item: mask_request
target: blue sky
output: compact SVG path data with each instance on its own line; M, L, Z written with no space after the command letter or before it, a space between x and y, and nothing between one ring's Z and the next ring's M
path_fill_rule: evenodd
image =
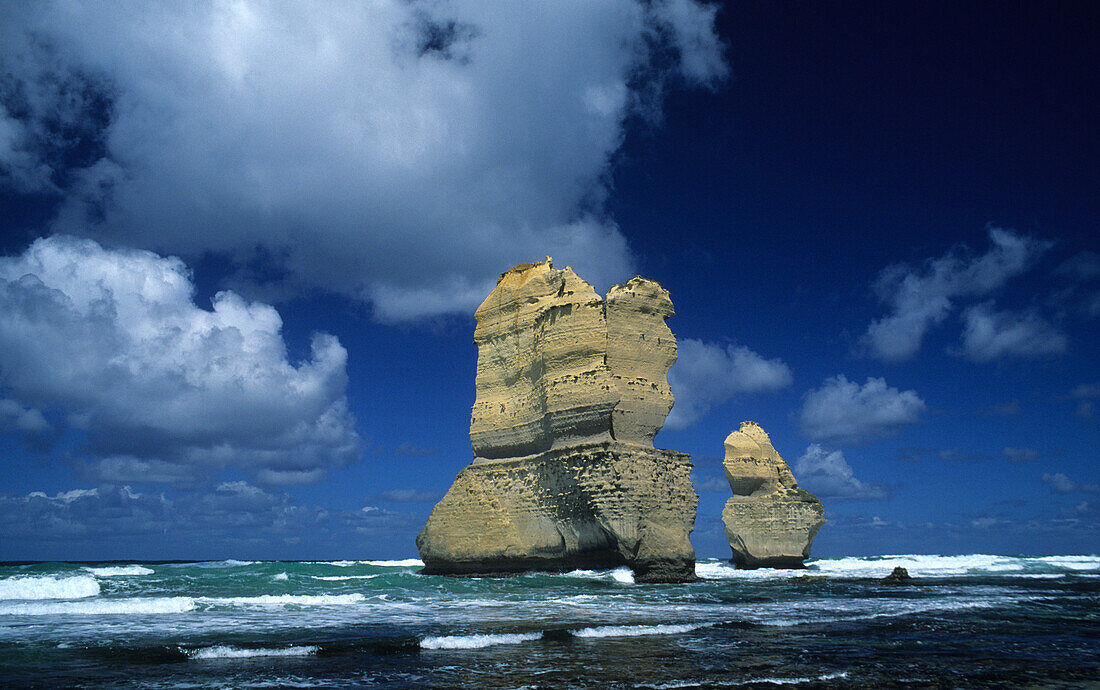
M729 556L718 517L729 492L721 476L722 440L743 419L760 421L802 485L824 498L828 516L814 554L1096 552L1100 547L1100 362L1100 197L1097 10L1084 4L1055 7L1007 3L831 4L605 0L537 10L476 2L394 2L297 10L273 3L9 3L0 11L0 559L337 558L410 556L427 512L471 458L468 429L474 386L473 310L507 267L551 255L602 289L638 273L671 290L681 357L669 375L678 401L656 444L693 454L700 505L693 542L701 556Z

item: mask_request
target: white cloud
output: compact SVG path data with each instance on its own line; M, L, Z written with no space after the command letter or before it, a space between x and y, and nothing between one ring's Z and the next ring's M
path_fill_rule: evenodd
M791 385L792 377L789 367L779 358L767 359L746 347L730 345L724 346L687 338L678 341L678 359L669 372L668 378L676 401L665 425L671 429L682 429L692 425L713 406L720 404L741 393L776 391Z
M804 396L800 419L802 430L812 440L840 443L854 443L891 434L903 426L917 422L927 406L914 390L900 391L896 388L888 386L883 378L869 377L863 385L848 381L845 376L840 375L825 380L821 387L808 391Z
M7 429L14 429L22 432L35 434L48 431L51 427L38 409L29 408L14 400L0 399L0 431Z
M809 445L804 453L797 461L794 468L794 473L800 485L824 499L880 500L886 497L888 491L880 484L863 482L856 478L851 467L840 450L828 451L817 443Z
M1100 493L1100 486L1088 483L1083 484L1073 481L1064 473L1059 472L1057 473L1044 473L1041 480L1049 486L1053 492L1065 494L1081 492L1082 493Z
M991 226L988 231L992 247L982 255L974 256L964 247L954 248L942 257L928 261L920 269L901 263L884 269L874 287L880 299L892 308L891 314L872 322L862 339L872 356L889 361L904 361L916 354L928 329L944 321L953 309L958 298L986 295L1000 288L1011 278L1024 272L1036 258L1050 247L1051 243Z
M304 5L266 2L200 3L86 2L8 5L0 18L0 57L12 92L29 93L21 113L0 112L0 163L11 184L62 189L64 202L54 230L194 257L208 250L234 258L241 283L279 291L318 287L370 300L379 319L399 320L474 308L504 268L549 254L602 286L629 275L634 261L625 239L604 209L610 160L623 141L625 122L636 113L654 117L669 82L711 86L727 72L712 20L718 7L685 0L604 0L533 7L523 3L485 3L477 0L346 2ZM58 111L78 124L79 141L59 140ZM89 158L66 170L62 153L80 150Z
M235 468L256 473L261 480L279 484L320 479L326 467L345 465L359 456L359 441L346 405L346 351L332 335L314 334L310 359L294 367L288 360L278 312L266 304L247 302L229 291L216 294L211 312L195 306L189 272L181 261L138 250L106 250L91 240L56 237L36 241L22 256L0 258L0 388L17 407L56 411L69 425L87 433L93 474L110 481L183 481L204 469Z
M971 307L965 311L963 316L965 324L959 354L977 362L988 362L1007 357L1033 357L1054 355L1065 353L1068 341L1065 336L1034 312L1020 314L1007 311L995 311L992 302L986 302Z

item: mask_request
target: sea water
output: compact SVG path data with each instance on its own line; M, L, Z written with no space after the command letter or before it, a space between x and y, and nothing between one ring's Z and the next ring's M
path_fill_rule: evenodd
M465 579L421 575L418 560L301 562L73 563L6 564L0 567L0 687L270 688L275 687L485 688L902 687L1100 687L1100 556L1035 557L898 555L867 558L811 559L806 570L739 570L716 558L697 562L698 582L678 585L635 584L628 569L540 573L500 579ZM914 582L894 587L879 582L896 566L906 567Z

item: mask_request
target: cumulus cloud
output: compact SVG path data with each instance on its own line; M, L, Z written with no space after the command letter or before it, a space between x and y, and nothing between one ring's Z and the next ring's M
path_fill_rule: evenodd
M964 328L961 347L957 353L976 362L988 362L1007 357L1036 357L1063 354L1067 347L1067 339L1064 335L1034 312L1016 313L1009 311L995 311L992 302L985 302L969 308L964 312Z
M791 385L793 379L789 367L779 358L767 359L747 347L730 345L724 346L688 338L678 341L678 359L667 376L676 401L665 425L671 429L682 429L692 425L713 406L723 403L737 394L776 391Z
M107 250L93 241L60 236L36 241L20 256L0 258L0 390L5 396L0 412L26 426L40 426L46 421L38 409L57 416L59 423L86 433L93 476L116 482L181 481L210 470L233 468L252 472L259 480L278 485L319 480L327 467L346 465L359 457L359 440L345 400L347 353L334 336L321 333L313 336L310 359L295 366L288 359L279 313L269 305L246 301L230 291L216 294L210 312L196 306L189 271L181 261L138 250Z
M542 8L471 0L342 2L307 7L288 2L162 3L86 1L70 3L10 4L0 11L0 173L16 190L56 192L61 204L54 230L187 257L212 251L233 259L242 285L262 286L277 293L317 287L369 300L382 320L408 319L475 307L502 268L549 254L601 285L629 276L633 261L626 239L604 209L610 163L632 116L654 119L670 85L714 86L727 72L714 27L716 6L688 0L601 0Z
M1079 483L1072 480L1064 473L1059 472L1055 473L1043 473L1042 481L1047 484L1055 493L1065 494L1074 493L1100 493L1100 486L1089 483Z
M804 434L812 440L839 443L855 443L891 434L906 425L916 423L927 406L914 390L901 391L888 385L883 378L869 377L863 385L850 381L842 374L825 380L822 386L805 394L800 415L800 423Z
M50 430L50 425L39 410L27 407L15 400L0 399L0 431L11 429L31 434L38 434Z
M872 356L889 361L903 361L917 354L928 328L943 322L953 310L957 299L987 295L1003 286L1009 279L1026 271L1038 256L1050 247L1052 243L991 226L988 231L991 246L984 254L976 255L965 247L956 247L943 256L928 261L920 268L901 263L883 269L875 285L877 296L893 310L889 315L872 322L863 337L863 342Z
M822 445L814 443L809 445L804 453L796 462L794 470L800 484L820 497L827 499L874 500L886 499L887 493L886 488L880 484L863 482L856 478L851 467L840 450L826 450Z

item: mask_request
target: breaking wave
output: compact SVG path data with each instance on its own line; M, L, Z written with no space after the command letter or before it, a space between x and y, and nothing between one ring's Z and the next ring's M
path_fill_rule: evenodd
M669 634L678 634L692 631L706 626L709 624L660 624L654 625L602 626L584 628L571 632L575 636L581 638L628 637Z
M389 560L374 560L362 561L363 564L382 567L422 567L426 564L420 559L410 558L411 559Z
M580 569L567 572L565 575L571 577L606 580L609 579L624 584L635 584L633 572L627 567L623 566L610 570L592 570Z
M490 634L424 637L419 643L421 648L428 649L475 649L504 644L515 644L540 639L543 633L512 633L510 634Z
M140 598L104 599L67 601L25 602L8 602L0 603L0 615L120 615L171 614L187 612L196 609L195 599L188 597L142 597Z
M365 601L365 595L358 593L334 595L266 595L235 597L198 597L194 600L203 605L218 606L283 606L287 605L308 606L342 606Z
M124 566L86 567L83 569L98 577L135 576L154 574L154 570L139 565L128 565Z
M904 567L912 577L1008 576L1013 577L1049 577L1100 570L1100 556L1054 556L1030 557L977 554L950 556L909 554L884 556L811 559L806 562L807 569L774 569L740 570L728 562L715 560L699 561L696 565L696 574L703 579L733 579L766 580L816 576L835 578L883 578L896 567Z
M282 648L243 648L219 645L191 650L186 650L185 654L192 659L233 659L255 657L294 657L315 655L320 648L316 646L301 646Z
M78 599L100 595L100 584L92 577L85 574L75 576L17 576L0 580L0 600Z

